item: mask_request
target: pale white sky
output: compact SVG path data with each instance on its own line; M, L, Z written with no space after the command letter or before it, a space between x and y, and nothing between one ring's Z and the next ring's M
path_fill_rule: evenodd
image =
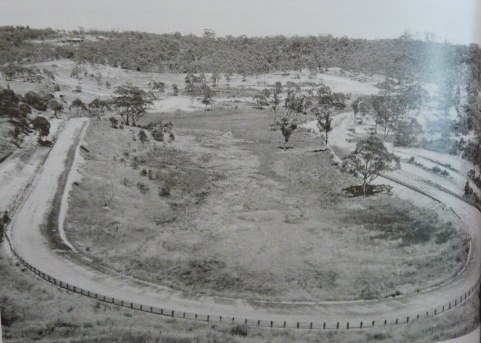
M330 34L337 36L347 35L358 38L374 38L397 37L407 30L413 33L434 32L439 39L459 43L481 42L481 0L0 0L0 25L29 25L36 28L50 27L60 29L76 29L80 26L86 28L146 31L155 33L174 32L201 34L204 28L210 28L221 36L230 34L236 36L245 34L249 36L274 35L278 34L291 35L307 35Z

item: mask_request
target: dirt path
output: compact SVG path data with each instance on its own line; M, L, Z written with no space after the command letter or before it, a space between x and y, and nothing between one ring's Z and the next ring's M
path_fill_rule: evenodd
M12 245L19 255L34 267L55 278L89 291L142 305L174 310L178 313L186 312L211 315L212 320L218 321L220 315L225 319L235 317L237 323L246 318L253 320L263 320L264 324L274 320L277 326L285 321L288 327L295 327L297 322L314 323L313 328L322 328L323 322L327 322L327 327L335 328L338 321L344 329L348 320L353 327L362 321L370 326L373 320L379 325L386 320L391 324L395 323L397 318L400 323L416 319L418 314L422 319L427 312L433 316L435 308L439 314L443 305L448 310L448 302L459 303L461 296L478 282L481 259L481 236L479 229L481 214L474 208L459 199L408 176L403 181L423 189L428 194L449 205L466 223L472 238L472 251L465 270L450 282L425 292L420 292L394 298L365 301L349 301L302 303L251 302L245 300L203 296L192 297L165 287L142 282L99 268L72 251L52 250L46 236L42 234L41 225L50 209L58 187L58 181L64 171L67 157L82 131L86 119L78 118L69 121L58 139L35 182L30 195L13 219L10 232ZM394 183L394 189L401 197L411 199L422 199L423 195ZM338 135L335 130L332 136ZM402 174L395 177L403 178Z

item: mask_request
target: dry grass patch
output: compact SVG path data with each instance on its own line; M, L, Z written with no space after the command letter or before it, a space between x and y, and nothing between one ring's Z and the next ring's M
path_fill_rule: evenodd
M277 148L281 138L280 133L267 130L271 116L265 112L249 112L245 109L237 114L215 112L173 117L177 137L174 143L143 146L135 140L137 129L116 130L91 124L85 138L91 152L85 155L84 178L72 193L66 228L71 241L90 257L123 273L194 293L274 300L326 300L363 299L409 293L447 279L460 268L466 255L465 237L458 235L455 223L449 224L429 210L421 210L390 195L379 195L365 199L347 199L341 195L342 189L358 181L334 168L327 153L312 153L320 142L300 132L293 135L292 144L296 148L285 151ZM106 194L113 195L105 207Z

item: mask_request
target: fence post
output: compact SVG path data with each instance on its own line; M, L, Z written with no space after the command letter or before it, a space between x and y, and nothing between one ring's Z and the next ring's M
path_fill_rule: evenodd
M347 322L346 329L349 329L349 322Z
M246 317L245 321L245 325L247 325L247 321L248 321Z
M409 322L410 317L408 315L407 318L406 323L410 323Z
M222 316L219 316L219 321L221 324L222 320Z
M373 319L372 323L372 327L376 326L375 325L375 321Z
M286 325L286 321L284 321L283 326L285 329Z
M257 326L260 326L260 320L257 321Z
M397 317L395 323L397 326L398 322L398 318Z
M310 322L310 327L311 331L313 327L313 323L311 322Z
M324 322L323 324L323 328L325 331L326 327L326 322Z
M207 315L207 321L208 323L210 319L210 315Z
M297 329L299 329L299 322L297 322Z
M385 319L384 322L384 326L388 325L387 324L387 319Z
M336 327L338 330L339 328L339 322L337 322Z
M273 321L271 320L270 325L271 329L273 326Z
M361 320L360 325L361 330L363 327L363 322Z

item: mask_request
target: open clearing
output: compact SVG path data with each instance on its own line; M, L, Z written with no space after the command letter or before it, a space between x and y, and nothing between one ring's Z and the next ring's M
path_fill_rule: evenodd
M137 140L138 128L114 130L93 120L84 139L90 153L82 152L85 163L82 169L83 178L72 191L65 229L70 240L78 250L91 258L124 274L194 293L263 300L302 301L368 299L412 292L437 284L453 276L466 260L466 234L456 230L457 222L426 209L418 208L391 195L382 195L365 199L348 199L341 194L343 188L358 182L332 165L328 153L313 153L320 145L319 139L298 131L292 136L289 150L280 149L282 135L268 130L271 119L268 112L254 110L247 105L239 105L237 110L229 109L165 116L161 120L172 120L177 140L168 144L142 144ZM153 114L144 120L157 120Z

